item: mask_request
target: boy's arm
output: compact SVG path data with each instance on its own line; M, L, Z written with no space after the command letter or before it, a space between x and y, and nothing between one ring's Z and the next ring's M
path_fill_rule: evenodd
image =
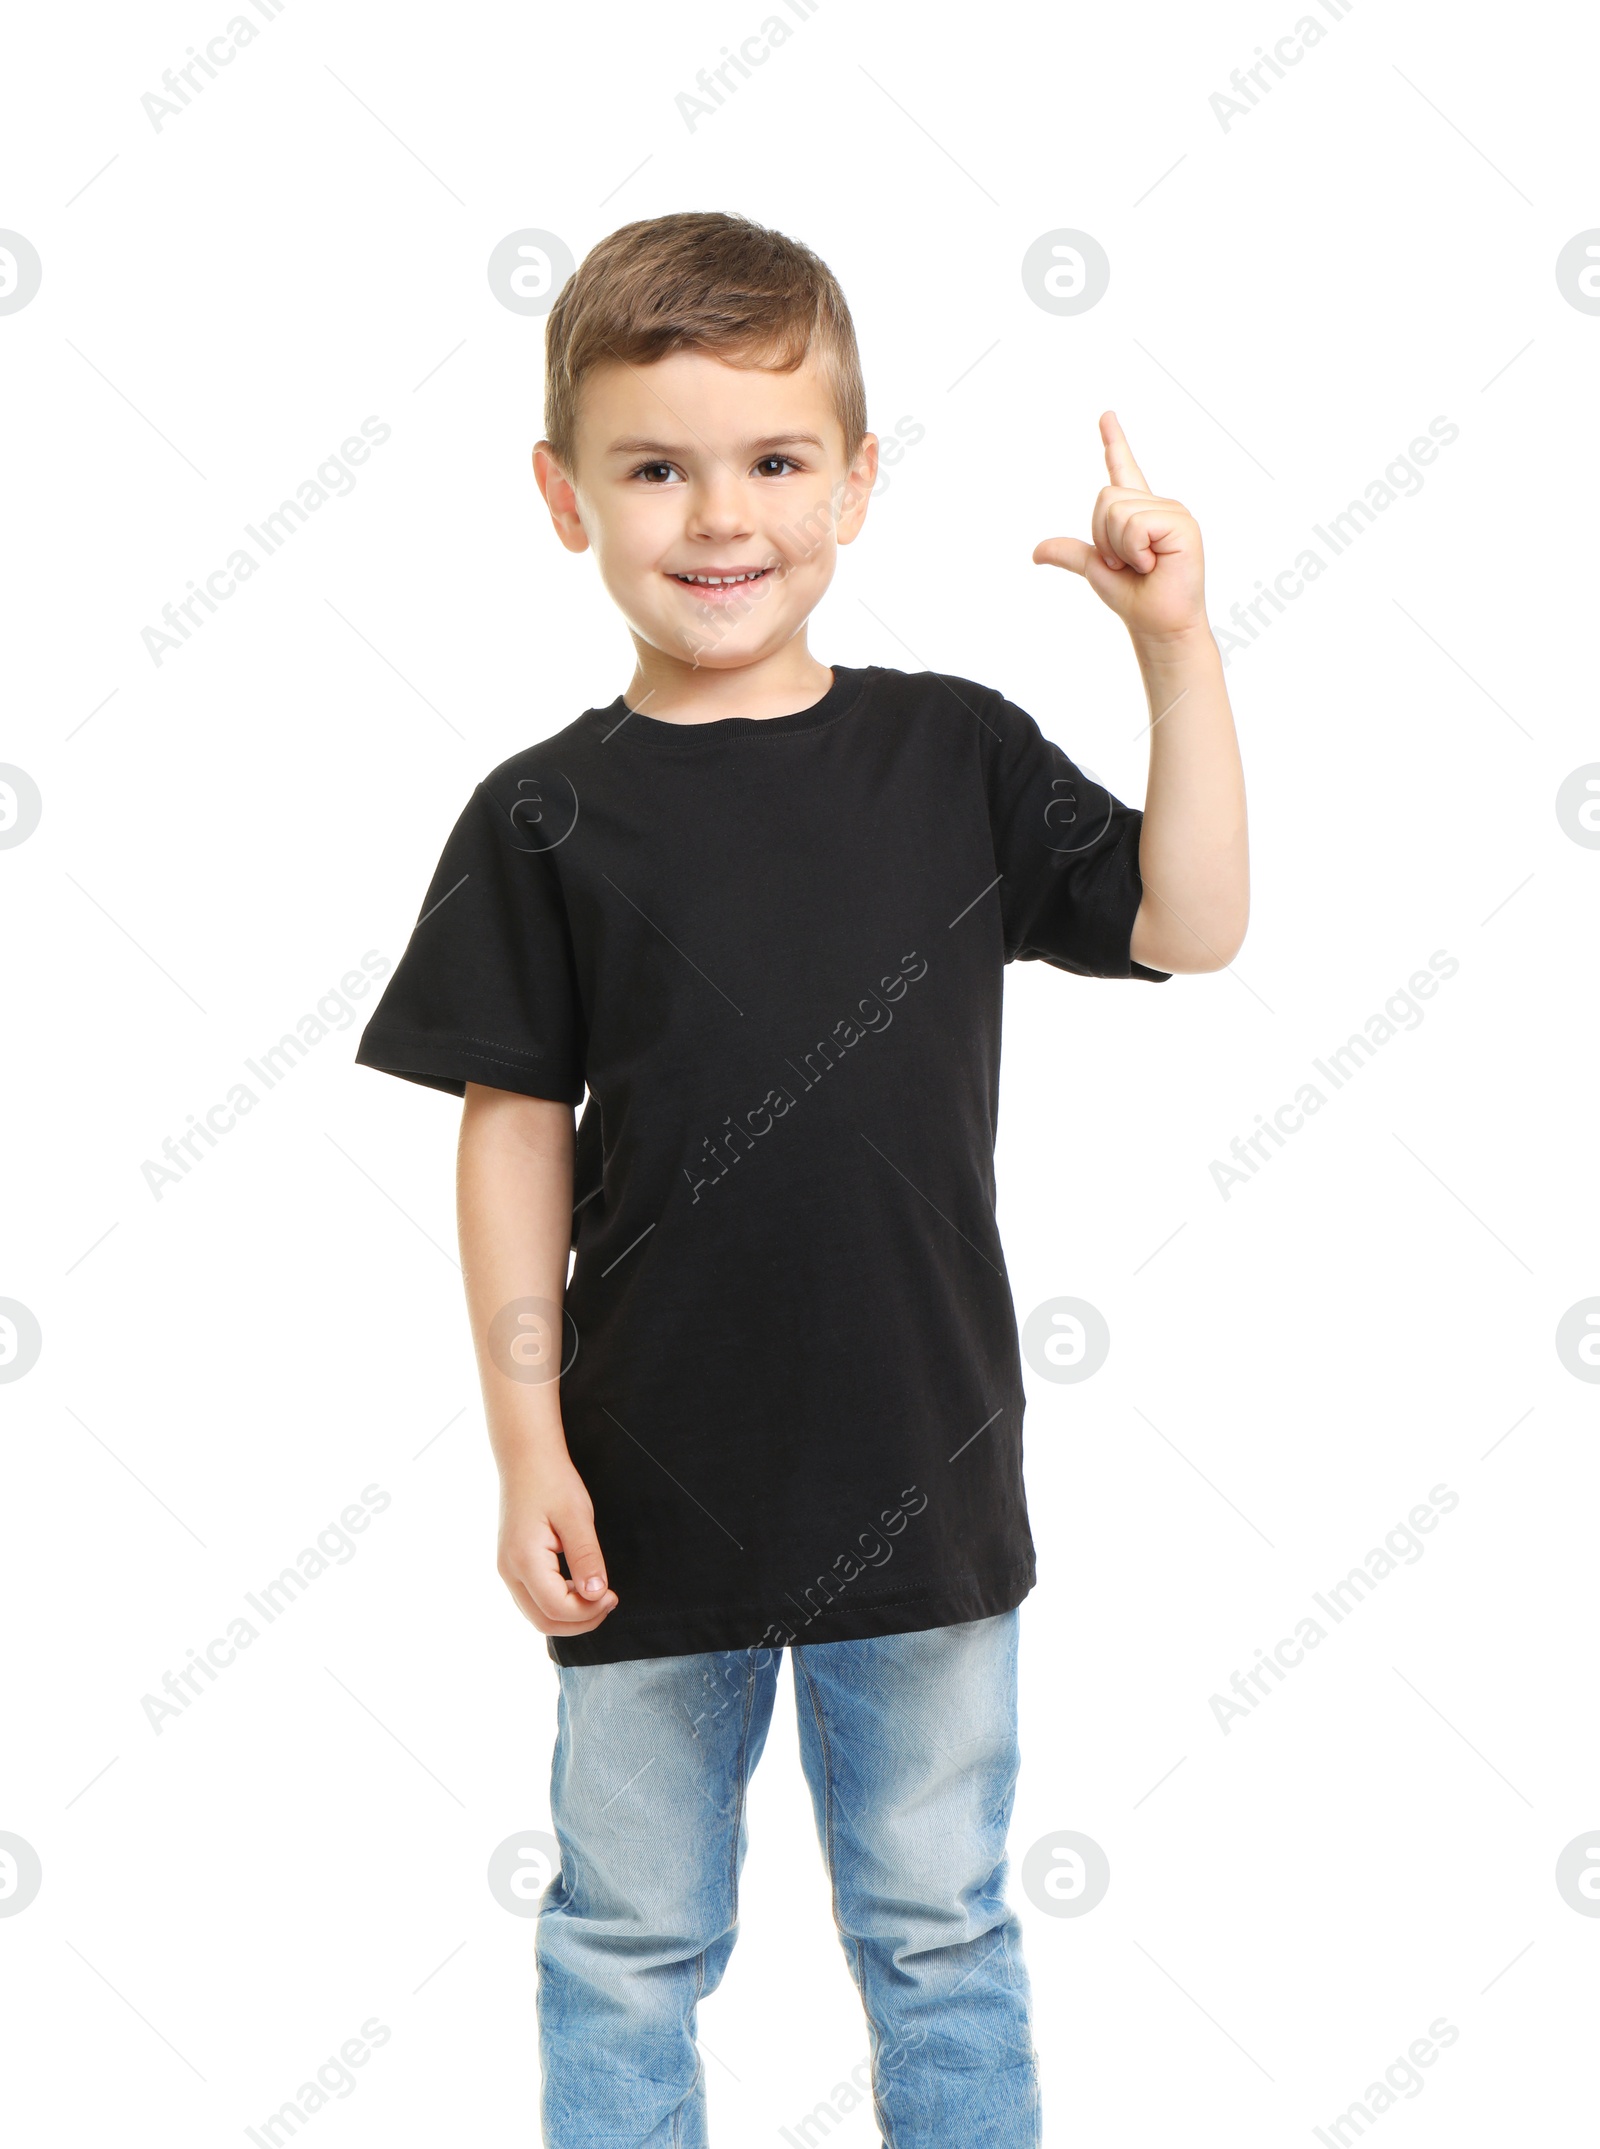
M1032 557L1080 573L1127 627L1143 676L1151 714L1150 761L1139 854L1144 893L1133 927L1130 954L1139 964L1170 972L1213 971L1227 966L1243 941L1248 915L1248 852L1243 775L1218 648L1205 614L1203 557L1198 526L1181 503L1151 494L1113 412L1099 421L1111 484L1100 492L1092 517L1092 542L1062 537L1041 542Z
M1248 850L1243 775L1218 646L1204 619L1183 637L1162 640L1136 637L1134 644L1151 710L1150 757L1138 861L1144 893L1133 927L1130 954L1143 965L1172 972L1212 971L1230 962L1243 941L1248 914Z
M560 1411L559 1373L564 1353L564 1298L572 1219L574 1123L571 1105L466 1083L457 1166L458 1229L468 1308L489 1433L502 1482L498 1569L523 1613L544 1634L582 1634L595 1628L619 1600L608 1588L589 1495L568 1453ZM571 1579L560 1573L557 1556L564 1554Z

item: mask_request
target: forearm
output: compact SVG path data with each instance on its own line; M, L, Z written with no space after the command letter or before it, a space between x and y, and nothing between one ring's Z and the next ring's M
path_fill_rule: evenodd
M1134 959L1150 967L1179 972L1215 970L1230 962L1243 939L1248 915L1247 822L1242 768L1219 648L1204 624L1186 636L1134 642L1151 714L1150 755L1139 860L1145 895L1135 925L1131 950Z
M458 1228L468 1312L479 1369L490 1440L503 1477L564 1447L558 1374L564 1355L563 1301L571 1239L574 1127L570 1106L467 1084L456 1165Z

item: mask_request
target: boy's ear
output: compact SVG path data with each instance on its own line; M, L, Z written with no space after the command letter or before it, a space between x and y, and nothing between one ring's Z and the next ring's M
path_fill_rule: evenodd
M879 447L878 435L866 433L847 475L845 496L840 509L835 532L836 542L841 545L850 543L861 530L878 471Z
M533 446L532 459L536 482L549 510L557 535L568 550L578 553L589 548L589 540L581 522L574 486L562 467L556 460L548 440L541 439Z

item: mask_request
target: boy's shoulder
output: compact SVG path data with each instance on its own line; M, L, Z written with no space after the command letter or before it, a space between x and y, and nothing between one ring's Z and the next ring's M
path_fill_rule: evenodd
M604 727L596 728L595 718L605 716L605 710L587 709L563 728L523 747L494 766L480 780L480 787L495 797L514 799L521 795L520 788L568 762L577 754L587 756L595 746L604 744Z

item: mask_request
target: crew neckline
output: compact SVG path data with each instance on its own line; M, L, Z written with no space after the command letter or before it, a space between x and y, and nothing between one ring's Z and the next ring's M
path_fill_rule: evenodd
M630 738L651 748L672 751L702 750L728 740L765 735L789 737L823 728L842 717L855 702L872 668L833 664L833 683L816 702L801 710L767 718L735 716L694 723L674 722L631 710L621 693L608 705L587 711L607 738Z

